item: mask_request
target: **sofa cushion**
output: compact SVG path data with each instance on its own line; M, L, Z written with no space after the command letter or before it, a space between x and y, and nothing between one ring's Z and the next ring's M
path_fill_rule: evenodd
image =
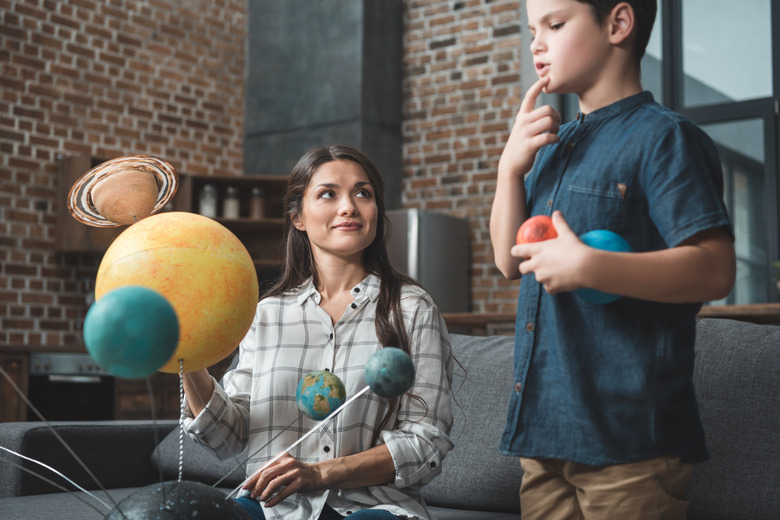
M767 518L780 518L780 433L780 327L721 319L703 319L698 323L694 382L711 459L695 467L689 489L690 506L689 515L690 520L733 520Z
M53 422L48 425L43 423L6 423L0 445L56 469L86 489L133 487L143 485L156 480L157 476L147 461L158 440L169 431L173 424L166 421L159 421L155 424L136 421L105 421L101 422ZM3 483L0 487L0 496L29 495L38 495L46 493L59 493L60 489L32 473L20 471L15 465L0 463ZM20 462L23 467L35 473L42 474L69 489L77 489L33 462L16 460L4 453L3 461ZM61 444L60 439L66 443L81 463Z
M119 488L112 489L107 493L103 491L91 491L94 495L108 505L107 507L85 493L81 492L61 493L54 493L16 497L0 498L0 516L5 520L22 520L50 518L58 520L102 520L115 506L138 488Z
M182 476L183 480L191 480L206 483L213 485L225 477L218 487L237 487L246 477L245 463L247 456L246 450L228 460L220 460L212 450L194 441L184 433L182 441L183 453ZM180 430L178 426L167 435L154 450L150 458L151 466L162 473L164 480L178 480L179 469Z
M428 512L430 513L432 520L520 520L520 512L514 513L487 511L477 511L473 510L445 508L433 506L428 506Z
M220 487L237 487L246 477L246 463L248 452L244 450L232 458L224 461L219 459L211 449L194 441L187 435L183 433L181 443L183 450L182 479L214 484L218 482ZM180 455L180 429L178 425L173 431L169 433L157 447L152 454L150 462L155 469L162 472L164 479L171 480L178 479ZM226 371L236 368L239 356L234 355ZM217 383L223 386L223 378Z
M454 425L450 435L456 447L444 458L442 473L420 491L427 504L433 506L454 507L477 511L519 513L519 490L522 474L518 458L505 456L499 454L499 442L503 430L513 383L513 362L514 338L502 336L482 337L450 334L454 356L466 371L456 368L453 384L454 404Z

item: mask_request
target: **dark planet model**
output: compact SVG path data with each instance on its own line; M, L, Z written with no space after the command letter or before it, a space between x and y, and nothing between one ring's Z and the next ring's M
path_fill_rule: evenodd
M182 520L186 519L209 520L250 520L248 514L232 499L226 499L225 492L202 483L189 481L176 482L168 481L143 487L124 499L106 516L106 520Z
M379 350L370 357L364 369L364 379L373 392L382 397L391 398L399 396L406 392L414 382L415 372L414 365L409 355L402 350L395 347L386 347Z

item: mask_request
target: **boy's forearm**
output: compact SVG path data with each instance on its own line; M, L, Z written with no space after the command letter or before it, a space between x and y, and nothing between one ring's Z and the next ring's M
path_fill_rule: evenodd
M515 279L521 277L518 268L521 259L511 256L510 251L516 242L516 233L523 221L527 218L526 197L523 176L499 172L490 219L490 234L496 266L506 278Z
M720 299L728 295L734 283L736 267L734 250L730 235L725 228L703 232L677 247L654 252L618 254L595 250L589 259L585 277L592 281L589 286L604 291L647 300L671 303L705 302Z

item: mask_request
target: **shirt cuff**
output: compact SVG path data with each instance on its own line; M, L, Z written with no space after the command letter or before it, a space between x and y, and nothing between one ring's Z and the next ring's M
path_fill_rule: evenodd
M187 405L186 412L187 416L184 421L185 428L190 435L201 439L206 440L211 432L216 429L215 415L214 410L224 410L226 403L229 399L223 388L212 377L213 389L211 397L203 409L197 416L193 416L192 412Z
M389 450L395 466L396 474L394 482L395 487L402 488L413 486L421 486L429 482L441 472L443 458L453 445L449 437L439 430L431 427L418 424L413 424L406 430L381 431L381 437Z

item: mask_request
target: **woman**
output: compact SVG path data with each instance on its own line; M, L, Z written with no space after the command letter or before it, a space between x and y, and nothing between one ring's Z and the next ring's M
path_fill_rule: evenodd
M284 268L279 281L258 304L254 322L240 346L238 366L224 377L224 390L203 370L184 378L188 408L195 418L187 423L189 436L212 447L222 459L230 457L248 445L249 454L262 450L248 461L247 470L250 475L316 425L314 421L298 413L294 396L301 377L314 370L330 370L344 382L349 397L365 387L364 366L369 357L383 346L395 346L409 353L416 367L415 381L408 393L390 402L368 391L348 406L330 423L244 484L244 495L237 500L254 518L325 519L346 517L357 519L429 518L418 490L441 471L441 461L453 445L448 437L452 422L450 389L453 364L446 327L432 299L419 285L390 266L386 248L388 228L383 198L383 179L367 155L347 145L311 149L300 160L289 177L285 203L286 210Z

